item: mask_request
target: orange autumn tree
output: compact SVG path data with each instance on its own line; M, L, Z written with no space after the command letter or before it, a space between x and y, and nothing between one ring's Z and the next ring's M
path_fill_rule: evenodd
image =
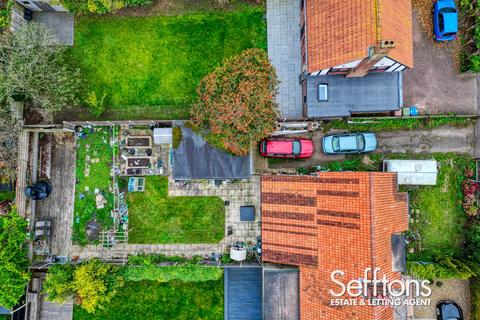
M277 93L278 82L275 70L268 60L267 54L264 50L256 49L248 49L238 55L226 60L223 66L216 68L213 72L202 79L197 90L200 101L191 109L191 119L193 126L210 141L220 141L224 149L236 155L245 155L249 153L252 144L268 136L275 130L277 115L277 106L273 99Z

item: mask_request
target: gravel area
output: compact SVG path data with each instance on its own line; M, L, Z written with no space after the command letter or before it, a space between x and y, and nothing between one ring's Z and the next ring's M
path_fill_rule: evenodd
M437 281L431 285L432 290L431 301L431 306L416 306L414 309L414 319L419 320L436 320L436 310L435 308L438 303L443 300L453 300L461 307L464 314L464 319L470 319L470 300L469 281L463 280L449 279L451 280L439 280L442 284L441 288L436 285Z

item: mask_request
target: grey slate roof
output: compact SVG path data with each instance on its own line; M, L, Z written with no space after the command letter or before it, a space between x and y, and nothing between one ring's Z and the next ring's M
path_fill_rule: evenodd
M355 78L347 78L342 75L310 76L307 77L307 109L309 118L330 118L350 116L353 113L363 113L393 111L398 110L402 103L402 78L400 72L385 72L383 73L370 73L363 77ZM317 96L318 88L318 84L328 84L328 101L324 102L319 102Z
M176 180L201 179L242 179L249 178L252 172L251 165L251 160L250 156L239 157L231 155L221 150L215 148L211 146L204 140L190 129L183 127L183 138L179 147L173 151L173 178Z

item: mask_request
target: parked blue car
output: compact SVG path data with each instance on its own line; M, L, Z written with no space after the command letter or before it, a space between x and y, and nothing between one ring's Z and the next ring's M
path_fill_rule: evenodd
M322 147L325 154L340 154L363 153L370 152L376 150L377 146L377 141L376 137L374 133L345 133L341 134L336 134L328 135L323 138Z
M454 0L437 0L434 5L433 13L434 25L434 34L435 40L440 41L448 41L457 39L458 25L458 14L456 6Z

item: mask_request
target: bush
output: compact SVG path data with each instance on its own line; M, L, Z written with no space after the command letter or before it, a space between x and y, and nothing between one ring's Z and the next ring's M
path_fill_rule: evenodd
M10 21L12 12L11 12L13 5L13 0L1 0L0 3L0 30L4 28L6 28L10 25Z
M116 275L116 268L111 265L103 263L100 260L92 259L80 265L75 269L73 281L72 285L75 292L77 300L84 310L90 313L95 311L97 309L103 309L105 305L109 303L115 295L118 287L123 285L123 280Z
M175 149L179 147L183 138L183 133L181 128L179 127L173 127L172 132L173 136L172 147Z
M157 265L164 262L174 262L184 264L197 264L201 260L201 256L196 256L190 259L185 257L179 256L168 256L161 254L147 254L143 253L136 255L130 255L128 258L128 264L131 265L142 266L146 266Z
M215 267L195 265L169 266L161 267L150 265L136 267L130 266L123 269L123 274L126 281L141 281L145 280L161 282L168 282L173 280L177 280L185 282L199 282L217 280L221 279L223 276L223 269Z
M227 151L237 155L245 155L249 153L251 144L268 136L274 131L277 117L277 106L273 99L277 92L278 82L275 70L269 61L265 51L258 49L249 49L240 54L227 60L222 67L217 67L213 72L202 79L197 90L200 102L193 106L191 113L191 121L194 127L205 136L209 136L211 140L219 139Z
M464 249L466 258L472 261L480 264L480 224L472 224L467 230L465 236L465 240Z
M74 297L75 293L72 283L73 283L73 275L74 269L72 265L62 265L58 264L49 268L43 287L44 293L47 294L47 300L53 302L62 303L69 299Z
M415 117L399 118L392 118L384 119L380 118L374 119L360 119L352 118L349 122L342 120L333 120L327 123L324 127L324 131L327 131L332 128L349 130L354 131L375 131L394 130L417 129L432 129L447 125L462 127L467 126L474 121L470 118L444 115L446 116L419 118Z
M123 280L118 274L118 269L111 265L103 263L97 259L91 259L75 267L69 266L55 266L50 269L45 282L44 287L50 301L61 303L70 297L74 297L77 304L78 304L89 313L91 313L98 309L103 309L105 305L109 303L116 294L118 287L123 286Z
M75 14L87 14L92 13L99 14L103 14L116 11L117 10L125 7L136 6L144 6L152 4L154 0L60 0L60 3L67 9L71 12Z
M29 280L29 274L27 270L28 261L27 258L27 221L18 215L13 206L8 214L0 216L0 305L10 309L15 306L19 300L25 293L25 288Z
M480 319L480 278L476 277L470 280L471 308L471 312L470 319Z
M90 112L93 116L98 117L102 115L105 111L105 99L106 95L105 93L100 97L102 98L97 98L96 92L92 91L90 93L89 92L85 101L90 110Z
M407 273L417 278L430 280L437 279L459 279L466 280L471 278L480 274L479 266L473 263L447 256L434 258L434 262L425 264L414 261L407 261Z
M464 0L459 0L459 10L461 19L466 26L466 31L462 36L462 51L460 55L460 71L465 72L463 71L480 72L480 7L478 1Z

